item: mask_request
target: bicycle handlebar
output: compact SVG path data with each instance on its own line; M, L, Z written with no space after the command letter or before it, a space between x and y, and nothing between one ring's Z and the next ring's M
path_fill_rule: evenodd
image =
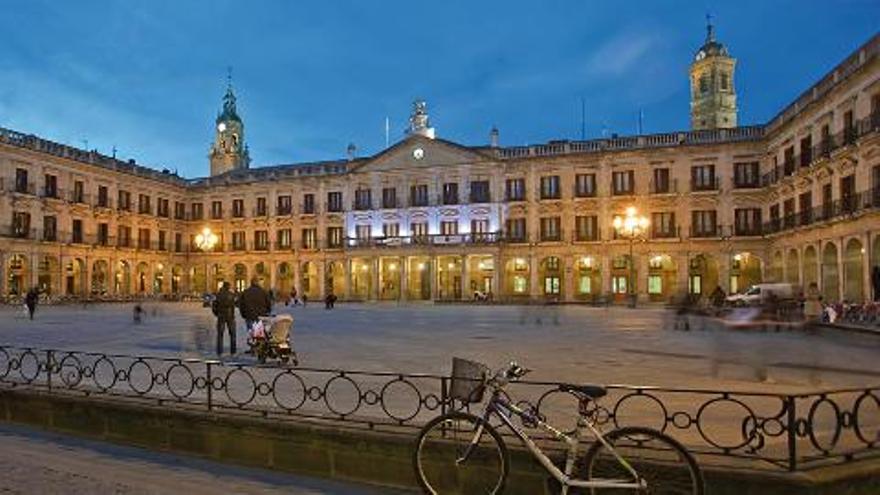
M496 388L502 388L512 381L518 380L533 370L522 367L514 361L511 361L506 368L502 368L497 371L489 381L489 384Z

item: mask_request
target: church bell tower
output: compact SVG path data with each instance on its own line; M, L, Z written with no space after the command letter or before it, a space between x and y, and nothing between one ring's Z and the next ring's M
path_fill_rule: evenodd
M223 106L215 121L215 140L209 152L211 176L217 176L235 170L249 167L250 161L248 149L244 141L244 124L237 113L236 104L236 98L234 94L230 77L226 93L223 98Z
M691 102L690 107L692 130L702 130L724 128L732 128L737 126L737 106L734 82L734 74L736 59L730 56L725 46L715 40L714 27L711 23L711 18L707 15L707 33L705 43L697 52L690 67Z

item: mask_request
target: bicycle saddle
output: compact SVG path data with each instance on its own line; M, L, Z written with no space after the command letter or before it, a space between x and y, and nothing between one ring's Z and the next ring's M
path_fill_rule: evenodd
M595 400L606 395L607 391L604 387L593 385L560 384L559 391L568 392L585 396Z

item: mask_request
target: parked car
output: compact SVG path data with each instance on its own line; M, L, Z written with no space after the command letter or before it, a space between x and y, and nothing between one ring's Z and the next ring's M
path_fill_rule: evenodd
M798 295L798 290L793 284L787 283L764 283L751 286L743 293L730 295L725 299L729 304L743 306L760 304L764 302L769 298L771 294L781 301L795 299Z

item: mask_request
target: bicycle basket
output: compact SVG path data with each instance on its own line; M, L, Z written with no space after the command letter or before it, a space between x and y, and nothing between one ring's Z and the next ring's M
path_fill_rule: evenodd
M453 361L451 386L449 392L450 398L459 400L465 403L476 403L481 402L484 394L486 377L489 371L488 367L480 363L460 358L453 357Z

